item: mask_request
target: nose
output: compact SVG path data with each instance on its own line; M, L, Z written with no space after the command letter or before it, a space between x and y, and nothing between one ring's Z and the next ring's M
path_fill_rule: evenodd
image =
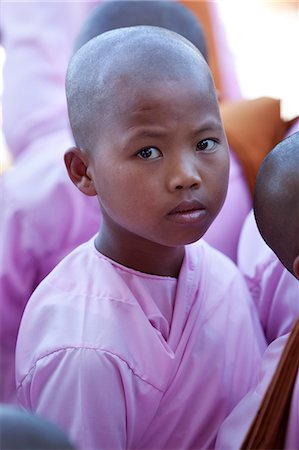
M201 184L201 177L197 166L194 162L193 158L190 159L186 158L181 158L179 161L177 160L173 163L170 169L169 181L168 182L170 191L176 191L186 189L198 189Z

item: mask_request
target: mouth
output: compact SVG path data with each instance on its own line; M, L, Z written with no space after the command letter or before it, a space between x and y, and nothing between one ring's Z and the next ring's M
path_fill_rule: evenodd
M173 221L177 223L184 224L197 224L203 221L207 214L207 210L200 202L196 201L183 201L166 215Z

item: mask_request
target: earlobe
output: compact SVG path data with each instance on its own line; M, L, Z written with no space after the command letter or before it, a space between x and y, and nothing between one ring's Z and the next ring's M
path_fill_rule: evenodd
M65 164L70 178L77 188L86 195L91 196L96 195L96 191L94 187L93 182L88 173L88 155L78 148L77 147L73 147L65 152L64 158Z
M299 280L299 254L295 259L293 265L293 270L295 275L298 280Z

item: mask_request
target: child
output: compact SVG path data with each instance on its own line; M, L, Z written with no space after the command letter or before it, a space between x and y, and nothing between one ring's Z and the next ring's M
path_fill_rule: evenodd
M299 376L296 381L292 377L298 373L298 337L299 323L297 320L291 334L282 336L271 343L264 355L258 383L254 390L243 399L224 423L221 429L217 443L219 449L234 449L239 448L254 417L257 412L256 420L249 432L242 448L278 448L295 449L299 448L299 412L298 408L299 396ZM297 280L298 286L299 274L299 147L299 132L291 135L276 146L270 154L265 158L258 175L255 191L254 204L255 217L261 234L265 241L275 253L285 267ZM253 438L259 438L262 446L256 447L254 443ZM270 447L269 435L273 439ZM290 399L286 390L290 390ZM265 426L264 418L268 419Z
M74 449L70 442L63 432L56 426L52 423L48 421L21 409L15 406L3 404L0 407L0 446L1 450L70 450Z
M28 299L38 284L66 254L91 237L99 229L100 219L96 199L82 195L70 182L63 161L63 152L74 144L67 122L67 111L64 89L63 55L68 53L70 31L88 6L76 3L63 3L63 15L60 7L56 2L43 4L28 3L15 5L8 3L4 4L5 14L4 41L8 51L5 86L7 90L4 101L10 104L10 108L5 107L6 125L12 122L8 119L22 111L26 119L17 130L13 127L10 143L16 155L22 141L27 150L22 152L13 168L1 178L0 249L0 379L0 401L5 402L15 402L14 364L16 339L22 314ZM201 26L187 9L175 2L135 2L103 2L86 21L81 36L77 38L76 45L80 46L90 39L96 26L96 34L120 25L147 24L157 25L177 31L193 41L203 53L207 50ZM53 23L55 23L55 39L59 39L59 60L56 55L57 45L53 48L49 43L53 34ZM28 77L36 87L27 100L25 85L29 85ZM67 28L62 27L61 21L65 21L65 15L70 22ZM11 94L20 88L23 95ZM25 67L23 71L16 70L15 65ZM30 28L23 24L30 23Z
M50 21L59 27L59 39L62 45L67 36L62 37L60 7L55 3L28 3L15 6L5 3L6 21L14 25L10 30L7 24L4 31L14 49L12 35L22 42L16 55L8 47L9 74L12 70L11 52L16 60L21 54L29 56L36 53L34 63L27 64L22 72L14 70L14 75L7 79L5 86L10 86L15 79L28 78L27 67L36 89L30 91L31 104L23 105L24 95L13 96L12 109L29 110L21 129L13 130L15 144L22 141L27 128L29 143L13 168L2 178L3 201L0 218L0 260L4 262L0 267L0 308L3 312L0 330L1 376L0 397L1 401L13 401L15 393L14 370L15 343L21 316L28 299L38 284L66 254L93 235L99 229L100 221L97 203L93 197L84 196L72 186L62 163L62 150L74 144L63 119L64 103L58 94L58 87L62 80L61 67L57 74L57 59L52 55L53 47L47 48L53 29L48 30L46 24ZM195 44L207 59L206 45L201 25L191 13L179 3L166 1L143 2L135 1L110 1L99 4L88 18L76 43L77 48L95 35L110 29L138 24L162 26L178 32ZM251 206L251 198L239 163L232 149L230 153L230 171L228 192L222 209L204 237L207 242L234 259L240 230L244 219ZM85 5L63 3L65 17L68 10L71 6L73 19ZM229 56L225 52L220 56L226 60L226 70L232 76ZM61 111L52 124L48 115L50 111ZM46 28L46 32L39 35L36 28ZM223 36L219 23L216 30L217 35ZM26 22L31 24L30 29L23 27ZM36 119L34 126L30 125L32 117ZM34 102L44 105L37 109ZM209 3L208 7L215 9L215 4ZM197 9L202 6L202 2L195 5ZM247 135L245 141L252 144ZM223 229L229 231L223 237ZM230 128L230 137L239 132L232 133ZM11 7L17 15L12 15ZM280 129L275 121L275 129ZM40 47L48 49L41 52ZM52 63L46 63L48 57ZM242 136L246 133L243 127ZM245 122L250 123L247 116ZM64 101L64 91L61 95Z
M10 117L18 117L20 110L26 119L22 121L22 127L13 127L9 141L15 154L19 152L22 141L24 148L15 165L1 180L2 198L0 220L0 315L0 362L1 368L0 401L13 402L15 398L14 364L16 339L22 314L29 297L39 283L63 257L80 244L93 236L99 228L100 220L96 198L82 195L71 183L64 166L62 156L65 149L74 144L67 122L63 77L63 55L69 51L70 38L74 33L73 29L87 6L77 3L63 3L63 15L60 4L54 2L44 4L28 3L15 5L11 3L4 4L6 18L3 35L7 51L5 78L5 105L9 102L10 107L5 107L6 127L11 123ZM138 24L156 25L178 32L190 40L206 56L206 45L201 25L190 11L177 2L162 1L152 2L114 2L101 2L89 16L76 43L77 48L95 35L110 29ZM241 222L247 210L244 200L246 186L235 158L231 158L230 179L227 197L222 210L209 230L208 242L224 249L234 247L231 242L236 241ZM56 47L52 47L53 24L55 24L55 41L59 39L59 60L56 55ZM25 95L29 80L35 87L28 98ZM223 239L222 229L229 229L229 234ZM226 53L226 68L229 73L229 59ZM23 71L15 70L16 66L23 66ZM219 26L216 33L221 34ZM65 20L70 23L65 27ZM11 94L18 91L20 95Z
M23 406L53 420L67 432L79 448L213 448L218 428L233 407L252 386L265 343L244 282L236 268L226 257L199 240L216 217L224 200L228 181L228 150L212 78L204 58L191 43L175 33L156 27L145 26L118 29L94 38L77 52L70 62L66 84L69 117L76 144L64 157L71 180L85 195L98 197L102 213L102 225L98 234L68 255L39 286L31 298L24 313L18 338L16 379L19 400Z

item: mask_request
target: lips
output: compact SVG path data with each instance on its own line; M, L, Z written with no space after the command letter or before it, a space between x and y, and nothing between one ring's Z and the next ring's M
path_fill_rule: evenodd
M191 201L184 201L180 203L173 209L168 213L168 217L172 220L178 223L185 224L195 224L201 222L205 217L207 212L205 207L201 203L196 200Z
M201 204L201 203L196 200L192 200L194 201L184 201L182 202L176 207L167 214L170 215L180 213L184 213L198 210L202 210L206 208Z

